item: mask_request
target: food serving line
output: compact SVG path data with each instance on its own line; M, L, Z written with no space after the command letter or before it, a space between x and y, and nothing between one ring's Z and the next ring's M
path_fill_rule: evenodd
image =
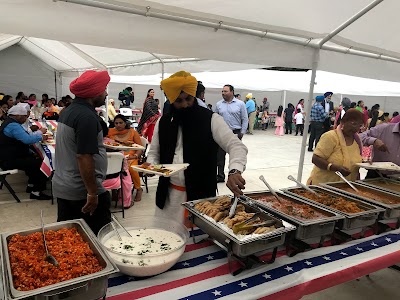
M107 299L121 300L128 299L212 299L224 297L228 299L255 299L282 296L286 299L297 299L302 296L370 273L400 262L399 240L400 198L399 181L383 179L360 181L352 184L358 188L356 192L343 183L329 183L322 186L296 187L275 191L271 188L267 191L249 193L239 198L221 196L182 203L188 210L192 224L190 241L186 228L175 221L147 216L112 222L102 228L96 239L82 220L47 225L46 241L54 235L50 230L73 226L79 228L78 232L98 262L94 274L83 273L77 277L46 286L41 285L25 290L25 272L13 269L20 258L11 245L13 239L32 239L28 234L37 235L39 229L1 234L1 279L4 283L4 299L94 299L98 299L105 294L105 283L108 277ZM58 243L50 239L48 243L51 254L55 254ZM176 171L161 168L160 176L169 176ZM143 172L158 172L148 166L144 166ZM59 261L69 261L62 250L63 257L55 257ZM53 266L43 265L40 255L38 259L45 269ZM96 292L89 287L97 285ZM119 270L127 275L115 274Z

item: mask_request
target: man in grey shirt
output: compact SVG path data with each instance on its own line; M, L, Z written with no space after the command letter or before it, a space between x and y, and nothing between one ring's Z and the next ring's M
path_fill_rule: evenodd
M222 90L222 97L224 98L216 103L215 112L222 116L225 121L231 130L241 139L246 132L249 121L248 120L248 116L245 104L244 102L239 100L234 97L234 87L231 85L225 85ZM224 166L225 168L225 158L226 152L219 146L217 157L217 182L225 182Z
M63 110L58 121L55 162L56 168L53 180L53 195L57 197L58 209L58 221L64 221L83 217L95 234L106 224L111 221L110 207L111 203L110 196L102 184L105 178L107 169L107 159L106 152L103 142L103 136L102 127L94 107L104 105L107 94L106 88L110 80L107 70L98 72L89 70L70 83L70 90L76 97L70 106Z

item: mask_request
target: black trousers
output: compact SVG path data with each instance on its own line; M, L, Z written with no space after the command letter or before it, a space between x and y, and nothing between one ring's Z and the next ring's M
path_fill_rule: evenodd
M380 178L379 174L374 170L368 170L367 174L365 178L366 179ZM384 174L381 174L385 177L388 177Z
M217 179L225 180L225 176L224 172L225 166L225 160L226 152L220 147L218 147L217 156ZM233 133L236 134L240 134L242 130L238 129L237 130L233 130Z
M28 156L20 158L13 159L9 159L5 160L0 163L2 169L6 170L15 169L21 170L25 171L25 172L28 177L28 184L34 184L33 191L42 191L46 189L46 184L47 178L44 174L40 169L43 160L33 157L35 156Z
M296 133L294 134L298 135L299 130L302 136L303 134L304 128L304 124L296 124Z
M292 133L292 122L285 122L285 134L288 134L288 131L291 135Z
M313 148L314 142L315 140L315 147L316 147L322 134L324 133L324 122L319 122L311 121L310 128L310 137L309 139L308 150L312 150Z
M96 235L103 226L111 222L111 214L110 210L111 202L111 197L109 192L105 192L98 196L98 205L92 216L88 213L86 214L82 213L81 209L85 206L87 199L79 200L68 200L60 198L57 198L58 208L58 215L57 222L71 220L80 218L84 219L89 226Z

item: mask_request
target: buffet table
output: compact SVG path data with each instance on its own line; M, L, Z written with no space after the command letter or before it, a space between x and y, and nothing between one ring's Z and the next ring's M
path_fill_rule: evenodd
M245 271L236 276L231 275L228 265L226 252L209 241L204 241L194 245L191 238L184 254L176 265L168 271L155 277L145 278L135 278L119 274L115 275L109 279L109 286L106 299L113 300L144 299L220 299L299 299L304 296L360 277L400 262L400 228L380 235L374 235L361 239L351 241L341 245L319 248L298 254L293 257L285 256L285 248L280 248L275 262L268 265L260 265ZM193 231L196 236L196 240L206 237L199 228ZM266 261L272 253L267 253L261 257Z

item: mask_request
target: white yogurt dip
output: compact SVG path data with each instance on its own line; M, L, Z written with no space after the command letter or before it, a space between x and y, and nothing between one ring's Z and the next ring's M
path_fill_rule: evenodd
M104 246L113 251L108 251L117 264L121 272L129 275L138 276L148 276L158 274L165 271L174 265L180 257L185 249L184 245L184 241L178 234L161 229L150 228L146 229L139 229L127 230L132 237L122 236L121 242L116 235L104 242ZM113 253L118 252L119 254Z

